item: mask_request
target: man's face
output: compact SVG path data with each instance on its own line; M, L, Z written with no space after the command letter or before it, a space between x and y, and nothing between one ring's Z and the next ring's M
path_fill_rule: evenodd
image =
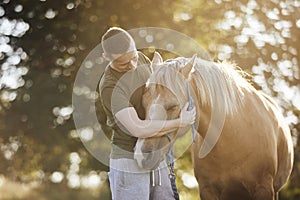
M122 54L113 54L110 56L111 66L112 68L119 72L126 72L130 70L133 70L137 68L138 54L139 53L135 50Z

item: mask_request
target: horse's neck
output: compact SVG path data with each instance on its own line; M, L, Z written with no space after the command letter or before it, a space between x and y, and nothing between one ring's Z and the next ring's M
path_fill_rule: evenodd
M194 100L194 104L196 108L196 112L197 112L195 123L195 127L198 133L204 138L206 133L208 129L209 124L211 119L211 109L209 105L202 105L201 103L201 99L199 94L197 91L197 87L194 80L190 81L190 82L192 94L192 96Z

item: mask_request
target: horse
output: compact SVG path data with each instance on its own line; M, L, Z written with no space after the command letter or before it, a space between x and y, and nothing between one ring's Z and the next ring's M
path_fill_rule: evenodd
M147 83L143 99L143 105L146 111L146 119L175 119L179 117L182 108L189 98L186 85L190 86L191 94L197 112L195 126L196 139L191 146L191 151L194 170L194 174L198 182L201 200L274 200L278 199L278 193L288 180L292 170L294 157L292 137L289 128L276 102L267 95L255 89L245 76L246 73L233 63L227 62L217 62L200 59L195 56L191 59L179 57L163 61L159 54L155 53L151 66L153 70ZM135 157L140 167L149 168L155 168L162 160L170 145L169 140L165 137L154 137L150 138L138 139L135 149ZM172 142L186 133L191 128L187 127L174 130L172 136Z

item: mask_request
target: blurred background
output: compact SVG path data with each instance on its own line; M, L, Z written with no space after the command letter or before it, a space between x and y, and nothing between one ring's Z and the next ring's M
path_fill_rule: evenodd
M280 106L285 117L290 126L295 147L295 163L291 178L280 194L280 200L296 200L300 199L300 87L300 0L294 0L176 0L23 0L1 0L0 5L0 176L0 200L34 199L45 200L80 200L111 199L107 178L107 166L101 164L85 149L75 128L72 118L72 92L76 73L87 54L98 44L103 33L111 26L118 26L127 29L151 26L169 28L183 33L196 40L210 55L213 60L233 60L244 70L252 75L251 80L256 88L272 96ZM176 163L177 182L182 200L199 199L196 179L193 175L190 153L188 150ZM144 35L151 46L154 37ZM153 51L144 52L152 59ZM89 132L84 131L83 136Z

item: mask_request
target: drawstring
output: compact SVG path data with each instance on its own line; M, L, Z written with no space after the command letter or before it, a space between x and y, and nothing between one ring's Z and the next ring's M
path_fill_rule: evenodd
M162 185L162 181L161 176L160 168L156 169L158 170L154 170L151 171L152 183L152 187L153 187L157 186L156 183L157 182L155 176L155 172L157 171L158 177L158 186L162 186L160 185Z
M158 173L159 181L159 186L163 185L162 184L161 177L160 169L158 169Z
M156 186L155 185L155 173L154 172L156 171L152 170L151 172L152 178L152 187Z

